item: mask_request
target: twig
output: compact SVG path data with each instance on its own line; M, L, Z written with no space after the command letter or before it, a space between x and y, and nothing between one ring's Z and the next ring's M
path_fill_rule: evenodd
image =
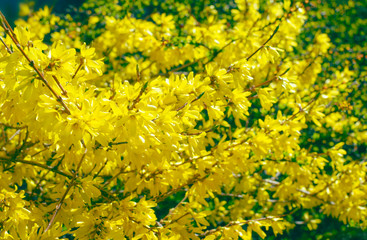
M329 202L315 195L310 193L309 191L301 189L296 189L297 191L314 198L324 203L329 203L327 204L335 205L335 203L333 202ZM271 184L275 186L277 186L281 184L282 183L274 180L268 179L262 179L263 181Z
M93 179L97 178L102 171L104 169L108 162L108 158L104 163L103 165L99 170L93 177Z
M172 189L164 193L163 193L153 199L158 203L162 201L168 197L169 196L178 192L179 191L183 188L192 184L197 183L195 182L200 182L204 180L210 176L212 170L216 168L214 167L217 167L219 163L219 161L216 161L215 163L210 166L210 167L205 169L205 173L206 175L202 177L199 177L202 175L198 174L194 174L192 178L187 181L187 182L182 184L176 188L172 188Z
M234 42L240 39L232 39L231 41L218 50L214 52L213 56L206 62L203 64L205 65L209 63L215 59L213 58L215 58L226 48Z
M177 222L184 217L192 213L188 212L186 212L186 213L171 221L171 223L170 221L168 225L170 225L176 222ZM192 217L194 218L193 215Z
M292 115L290 118L286 119L286 121L290 121L294 119L299 113L304 112L306 108L310 106L312 103L316 101L321 94L320 91L306 106L302 108L301 106L300 109L300 110Z
M128 144L128 142L126 141L122 142L110 142L109 141L108 146L112 147L110 146L117 145Z
M2 126L6 128L17 129L24 129L28 127L26 126L12 126L4 123L0 123L0 126Z
M141 80L141 73L139 69L139 65L137 63L136 67L137 81L138 82L142 81Z
M37 162L29 161L18 159L15 160L10 158L0 158L0 161L7 162L22 163L26 164L40 167L44 169L50 170L55 173L59 174L68 178L73 178L73 176L56 169L54 167L43 164Z
M280 26L279 24L275 29L271 36L253 53L248 57L247 58L246 60L248 61L250 59L259 51L263 48L264 48L267 43L272 39L277 32Z
M140 77L143 73L143 72L150 68L155 62L153 60L149 65L140 71Z
M200 58L192 62L189 62L179 67L172 69L169 71L168 70L168 75L169 73L173 73L175 72L183 69L196 63L205 58L205 57L201 58Z
M19 134L21 130L22 129L19 129L7 140L10 141L16 136L19 135Z
M158 222L161 224L163 224L163 223L168 217L172 215L175 210L176 209L182 204L184 203L188 196L187 192L186 192L184 197L175 207L170 209L168 214ZM176 219L175 221L177 221Z
M205 92L202 92L202 93L190 102L190 104L191 104L198 100L203 96ZM175 110L178 111L179 111L185 107L188 103L187 101L185 104L180 107Z
M319 57L321 56L319 55L315 57L310 62L298 76L302 76L306 71L307 69L311 67L314 62L315 64L315 60Z
M107 186L109 184L120 175L125 173L129 173L130 171L125 172L123 171L127 168L125 167L123 168L121 168L119 172L105 182L103 186Z
M217 125L213 127L212 128L207 130L194 133L184 132L179 133L182 135L189 136L195 136L199 135L203 133L208 133L214 131L214 129L215 129L219 126Z
M180 185L179 186L159 195L153 199L157 201L155 202L158 203L162 201L168 197L169 196L173 194L178 192L179 191L183 188L194 183L194 182L199 181L206 178L206 177L201 178L197 178L201 175L197 174L194 174L192 178L187 181L187 182Z
M72 79L74 79L79 71L83 65L84 62L82 58L80 59L80 63L73 76L72 75Z
M35 192L40 186L43 180L45 180L46 176L51 172L52 172L50 168L41 178L38 182L34 189L32 191L29 197L31 200L33 196L34 196ZM57 163L54 167L55 168L57 168L61 163L65 156L64 154L62 157Z
M3 43L6 49L9 54L12 54L13 52L7 45L4 41L2 37L0 37L1 42Z
M200 61L206 58L207 57L203 57L196 60L192 62L189 62L179 67L173 69L167 72L169 73L173 73L186 68L187 67L199 62ZM227 47L234 42L238 40L239 39L232 39L232 40L220 49L216 51L213 55L207 62L203 63L205 65L212 61L213 59ZM211 49L204 45L203 46L209 49L209 50Z
M208 230L202 234L200 235L203 237L213 234L219 231L224 228L230 227L235 225L239 225L241 226L247 224L251 222L255 222L267 220L273 220L280 219L286 216L293 214L297 209L294 209L288 213L277 216L272 216L264 217L256 219L251 219L244 221L232 221L223 227L219 227L215 229Z
M58 79L54 74L53 76L52 76L55 81L62 92L63 95L67 97L68 95L67 91L65 90L61 84Z
M22 54L27 60L32 68L34 69L41 80L47 87L51 92L57 100L57 101L61 103L65 110L67 114L71 114L70 110L68 108L63 100L50 85L38 68L35 66L35 62L29 58L27 54L25 52L17 39L16 35L7 21L5 17L0 10L0 17L2 26L6 32L10 37L16 46Z
M242 194L237 194L225 193L221 193L218 195L225 197L239 198L242 199L246 197L248 195ZM277 199L269 199L265 200L265 201L273 203L278 203L276 202L283 203L288 203L291 201L281 201ZM254 201L258 202L262 202L256 199L254 199Z
M85 158L87 152L87 148L85 148L85 150L79 162L72 178L68 187L57 205L56 205L54 213L47 227L44 232L45 233L50 229L65 199L67 195L71 189L75 184L75 182L78 176L78 172L81 166L83 161Z
M288 69L287 69L281 74L277 76L274 76L273 78L266 81L257 85L253 86L252 86L246 90L244 91L255 91L255 89L271 83L273 81L286 74L290 69L289 67Z
M133 109L135 106L140 100L140 98L146 89L148 85L148 80L143 86L140 91L138 95L133 101L131 105L129 106L128 107L129 110Z

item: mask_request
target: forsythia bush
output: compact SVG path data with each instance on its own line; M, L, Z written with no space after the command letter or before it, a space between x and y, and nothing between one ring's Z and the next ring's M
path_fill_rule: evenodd
M367 11L367 1L348 1L340 0L332 1L310 0L305 6L308 18L299 37L301 41L298 49L307 49L310 40L312 41L315 35L315 29L328 34L331 40L331 45L327 54L318 57L323 60L322 69L316 82L322 88L326 79L336 77L341 70L347 67L351 70L350 80L348 84L348 93L341 94L334 99L335 104L324 113L328 116L327 121L323 124L323 128L308 128L307 133L303 136L312 136L312 144L308 145L312 149L316 151L318 146L341 142L346 143L342 148L349 153L344 157L348 160L361 162L366 161L367 153L366 129L367 107L367 96L364 94L367 90L367 37L365 25L366 21L364 17ZM363 239L367 238L367 232L359 229L355 226L351 228L352 224L346 225L334 218L318 215L319 219L322 221L316 230L311 232L305 230L304 224L299 224L288 233L291 235L290 239L325 239Z
M299 37L307 17L304 4L293 1L269 1L249 0L223 1L167 1L143 0L135 1L91 0L84 4L77 15L56 16L46 7L17 22L14 30L1 15L0 78L0 187L0 233L2 239L247 239L283 234L297 224L306 225L310 231L315 229L325 216L331 216L348 225L363 228L367 226L367 180L365 154L349 154L344 146L362 146L367 140L366 124L355 116L349 118L353 103L347 101L354 92L354 71L347 66L327 74L323 65L332 45L326 33L315 31L308 45L301 42ZM330 141L314 141L332 130ZM336 135L344 131L348 133L341 141ZM28 13L26 6L22 6L21 11Z

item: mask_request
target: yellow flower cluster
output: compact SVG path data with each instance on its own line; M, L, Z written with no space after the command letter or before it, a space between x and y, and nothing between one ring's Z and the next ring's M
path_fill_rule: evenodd
M90 47L80 43L80 36L75 36L76 42L66 40L65 31L52 33L52 45L48 46L42 42L44 36L49 33L57 18L49 13L48 8L41 10L25 21L17 21L18 25L13 31L2 15L2 30L6 35L0 48L0 122L1 126L0 151L0 212L0 237L7 239L57 239L70 234L80 239L251 239L253 233L266 238L264 228L272 227L275 236L294 223L291 218L284 218L300 208L309 209L317 207L325 214L366 226L366 163L346 162L344 156L343 143L313 153L300 144L302 133L312 122L319 127L341 117L334 114L325 118L324 112L332 98L340 93L336 87L342 80L345 85L349 82L348 68L326 83L322 89L315 89L314 84L321 69L320 55L326 54L330 45L327 35L321 33L316 36L307 56L297 56L292 52L297 43L297 37L305 20L305 14L301 4L293 4L289 1L269 3L262 12L256 0L237 0L231 16L233 22L218 17L218 13L213 7L204 22L199 22L187 10L183 13L187 18L186 25L177 26L172 15L155 13L145 19L137 19L129 14L121 20L106 15L104 29ZM315 229L320 221L309 216L306 221L310 229ZM101 20L93 15L88 22L91 27ZM38 21L41 17L51 19L47 24ZM179 199L174 205L166 205L172 198ZM176 44L177 38L185 44ZM337 132L342 126L335 126Z

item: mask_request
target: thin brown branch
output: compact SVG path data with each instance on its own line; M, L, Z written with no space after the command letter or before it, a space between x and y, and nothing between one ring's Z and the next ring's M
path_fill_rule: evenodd
M282 74L275 76L272 78L264 82L257 85L252 86L245 90L246 91L255 91L255 89L269 84L275 80L276 80L280 77L286 74L290 69L291 68L289 68L285 70ZM254 97L256 96L251 96Z
M175 207L170 209L168 214L158 222L161 224L163 224L166 219L168 219L168 217L170 217L179 206L184 203L188 196L187 192L184 197ZM179 219L175 220L176 221ZM171 221L170 223L172 223Z
M164 200L169 196L178 192L183 188L192 184L198 181L201 181L207 178L208 175L205 176L201 178L198 178L201 176L198 174L194 174L192 178L187 181L187 182L180 185L179 186L159 195L153 199L158 203Z
M198 100L203 96L205 92L202 92L202 93L190 102L190 104L191 104ZM178 111L179 111L185 107L188 103L187 101L185 104L184 104L180 107L175 110Z
M80 63L73 76L72 75L72 79L74 79L79 71L83 65L84 62L82 58L80 59Z
M68 93L67 92L63 87L56 76L52 75L54 76L52 76L58 86L62 92L63 95L67 97L68 97Z
M219 194L220 196L236 198L242 199L246 197L248 195L243 194L239 194L225 193L221 193ZM281 201L277 199L266 199L268 200L263 200L265 201L273 203L288 203L291 201ZM254 201L258 202L262 202L256 199L254 199Z
M6 128L15 129L24 129L28 127L26 126L12 126L4 123L0 123L0 126L2 126Z
M138 95L133 101L131 105L129 106L128 107L129 110L133 109L138 102L139 102L142 95L146 89L148 85L148 80L143 86L140 91Z
M175 165L175 166L179 166L184 164L191 163L195 161L206 157L213 156L214 154L215 147L210 150L212 151L208 153L200 156L194 157L189 158L188 160L184 161L181 163ZM235 143L225 148L224 150L230 150L230 149L245 143L250 139L248 138L246 139L241 141L237 143Z
M107 200L110 201L110 199L114 199L115 201L119 201L119 198L111 193L107 191L102 187L98 185L94 184L93 186L94 186L100 190L101 192L106 193L101 195L101 196Z
M141 80L141 73L139 69L139 65L137 63L136 67L137 81L138 82L142 81Z
M8 162L21 163L35 166L40 167L44 169L46 169L71 179L73 176L69 174L56 169L54 167L43 164L37 162L29 161L18 159L5 158L1 157L0 160L0 161L4 162Z
M170 223L166 225L170 225L176 222L177 222L184 217L192 213L189 212L187 212L185 213L179 217L175 219L170 222L168 222Z
M174 73L192 65L199 62L200 61L205 59L207 57L203 57L198 59L192 62L189 62L179 67L173 69L168 72L169 73ZM232 39L232 40L220 49L216 51L210 59L208 59L208 61L204 63L204 65L208 64L210 62L220 53L227 47L234 42L238 40L239 39ZM203 44L199 44L205 47L210 50L210 48Z
M98 171L93 177L93 179L97 178L102 171L104 169L108 162L108 159L107 159L102 166Z
M194 133L184 132L180 133L181 135L190 136L195 136L199 135L203 133L208 133L214 131L214 128L215 130L218 126L219 125L215 126L212 128L207 130Z
M314 198L324 203L330 204L332 205L336 204L333 202L329 202L315 195L310 193L309 191L301 189L296 189L297 191L306 195ZM275 186L277 186L281 184L280 182L270 179L263 179L263 181L271 184Z
M313 58L312 59L310 62L298 76L302 76L306 71L306 70L312 66L312 64L314 64L317 58L322 56L320 55L317 56Z
M0 37L1 42L2 42L6 49L9 54L12 54L13 52L7 45L3 39L4 38Z
M54 213L47 227L44 232L45 233L50 229L63 203L64 202L67 195L71 189L75 184L76 180L78 176L78 173L83 161L85 158L87 152L87 148L85 148L85 150L79 162L72 178L66 190L56 206L55 209Z
M12 40L18 49L27 60L32 68L33 68L42 81L51 92L59 103L63 106L67 114L70 114L70 111L63 100L50 85L44 76L36 66L34 61L30 59L23 49L11 27L4 16L0 10L0 17L2 26L6 32Z
M226 48L234 42L238 40L239 39L232 39L231 41L218 50L214 52L214 53L208 61L203 64L205 65L211 62L212 61Z
M125 167L123 168L121 168L119 172L105 182L103 186L107 186L109 184L120 175L123 174L129 173L134 171L136 170L128 171L125 172L123 171L127 168Z
M316 96L304 107L302 108L301 106L298 112L294 113L291 117L286 120L286 121L290 121L294 119L298 114L305 111L306 109L307 108L318 99L318 98L321 94L319 91Z
M32 198L35 194L35 192L39 187L40 189L40 186L43 180L45 180L46 176L51 172L52 172L50 168L41 178L38 182L37 184L32 191L29 197L31 200ZM61 163L65 156L64 154L62 157L57 163L54 167L55 168L57 168Z
M256 219L251 219L244 221L233 221L229 222L226 226L222 227L219 227L214 229L208 230L202 234L200 235L203 237L213 234L221 230L221 229L237 225L241 226L252 222L256 222L268 220L275 220L280 219L286 216L293 214L297 209L294 209L288 213L276 216L272 216L264 217Z
M219 161L216 161L215 163L210 166L210 167L205 169L205 171L206 175L201 177L201 175L199 174L194 174L191 179L190 179L185 183L184 183L179 186L159 195L153 199L156 200L157 203L162 201L168 197L169 196L178 192L183 188L187 186L191 185L197 182L200 182L204 180L209 177L212 173L212 170L216 168L219 164Z
M247 58L246 60L248 61L250 59L259 51L266 46L266 45L274 36L277 32L280 26L279 24L275 29L271 36L253 53L248 57Z
M205 57L201 58L200 58L192 62L189 62L179 67L172 69L168 72L168 74L176 72L186 68L187 67L188 67L194 64L199 62L201 60L205 58Z

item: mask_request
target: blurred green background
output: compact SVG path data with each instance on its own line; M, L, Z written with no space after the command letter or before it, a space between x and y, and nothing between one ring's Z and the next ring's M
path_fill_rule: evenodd
M34 2L35 4L35 9L37 9L46 5L50 7L52 7L53 11L52 12L61 14L66 12L73 7L79 7L86 0L32 0L34 1L26 0L0 0L0 9L6 17L11 24L18 18L19 8L19 4L25 2Z

